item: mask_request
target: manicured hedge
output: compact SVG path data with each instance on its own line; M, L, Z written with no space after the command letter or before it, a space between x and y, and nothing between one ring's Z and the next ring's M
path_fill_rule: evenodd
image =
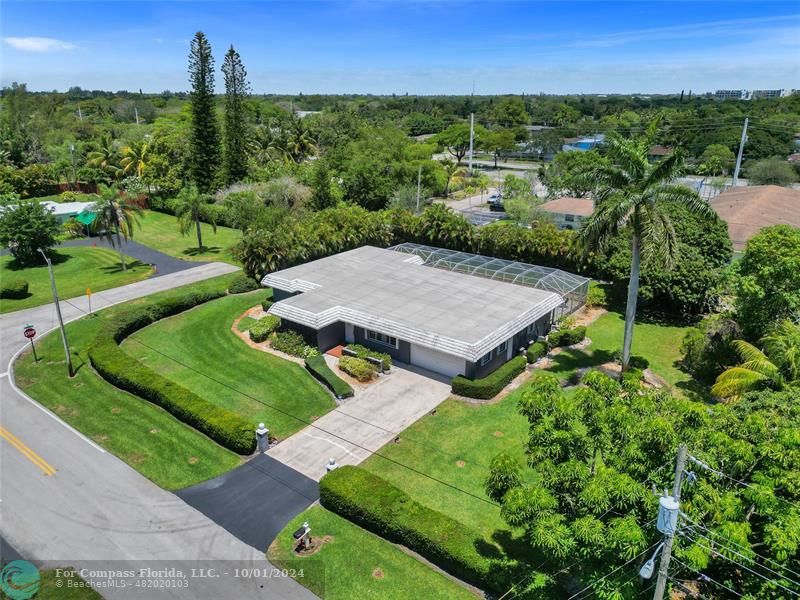
M210 403L196 394L156 373L123 351L118 344L126 337L135 331L163 318L182 312L192 307L222 296L225 292L207 293L188 292L181 296L163 300L121 312L111 318L101 327L89 348L88 354L92 365L99 374L111 384L159 405L180 420L200 431L221 445L240 454L251 454L255 448L254 425L236 413Z
M273 315L267 315L256 322L249 330L249 336L252 341L259 343L266 341L270 334L271 334L280 326L281 322L280 317Z
M0 283L0 298L7 299L20 299L28 296L29 285L29 281L19 278L14 278Z
M301 334L292 330L278 331L272 339L271 344L272 348L290 355L302 358L307 358L320 354L317 349L307 344Z
M482 379L469 379L460 375L456 376L451 382L452 392L459 395L479 399L489 399L495 396L518 375L525 370L526 358L522 356L516 356Z
M547 344L544 342L535 342L528 347L526 354L527 363L531 364L535 363L539 359L546 355L548 350Z
M229 285L229 293L234 294L246 293L261 288L260 283L255 279L242 274L234 278Z
M326 474L320 482L320 501L323 507L390 541L402 544L452 574L483 589L504 592L508 589L514 562L488 559L477 550L486 544L479 533L446 515L423 506L412 499L406 493L379 477L359 467L343 466Z
M337 376L328 366L322 355L318 355L305 359L305 367L313 376L332 391L337 398L347 398L353 396L354 393L352 387L346 382Z
M586 326L579 326L571 329L563 329L553 332L548 335L548 341L551 347L569 346L580 342L584 340L586 335Z
M392 359L390 355L386 353L373 350L362 345L358 344L347 344L347 349L356 353L358 358L365 359L368 357L374 358L383 361L384 366L383 370L386 371L390 370L392 363ZM377 365L375 365L376 369Z
M338 366L341 370L355 378L361 382L367 382L373 379L376 374L376 367L364 359L355 357L342 356L339 360Z
M269 309L273 304L274 303L271 296L270 296L261 303L262 308L265 312L269 310Z

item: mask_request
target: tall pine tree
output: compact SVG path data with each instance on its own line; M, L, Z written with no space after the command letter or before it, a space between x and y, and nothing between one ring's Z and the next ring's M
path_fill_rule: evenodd
M224 125L224 164L225 178L228 184L242 180L246 174L247 170L246 145L247 141L247 125L245 119L244 98L249 92L249 85L246 79L247 74L239 55L232 45L225 56L222 70L224 77L226 93Z
M201 192L213 192L220 161L220 148L219 131L214 103L214 62L210 44L204 33L198 31L192 40L189 58L189 73L192 90L190 98L191 124L189 163L189 170L191 178Z

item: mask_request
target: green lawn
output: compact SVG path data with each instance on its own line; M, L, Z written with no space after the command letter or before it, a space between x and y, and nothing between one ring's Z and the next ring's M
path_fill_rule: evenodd
M209 479L227 471L239 464L240 458L179 421L156 405L115 388L97 375L88 363L87 346L105 319L126 308L183 293L183 289L179 288L126 303L70 323L66 327L77 373L71 381L67 376L59 332L52 332L36 343L40 361L35 364L31 352L26 352L15 365L16 382L25 392L102 446L165 489L177 489ZM226 288L233 275L227 275L191 285L196 290Z
M474 594L388 542L319 506L313 506L293 519L278 536L269 551L268 556L278 566L295 571L296 580L325 600L375 599L404 600L411 598L440 599L475 599ZM307 557L299 557L293 552L294 542L292 533L304 521L308 521L312 529L311 535L316 539L331 536L319 551Z
M125 350L161 374L214 403L230 409L256 422L264 422L274 435L282 439L305 426L305 422L325 414L335 406L332 396L300 365L250 347L231 331L232 322L246 310L260 303L266 295L265 289L246 294L229 296L208 303L176 316L162 320L135 333L122 343ZM303 421L290 417L286 413L297 416Z
M202 251L198 251L196 235L193 227L190 235L184 236L179 231L176 216L149 210L142 213L140 220L141 227L135 227L133 240L180 259L202 261L222 261L238 265L231 252L231 248L239 241L242 233L237 230L226 227L218 226L215 233L210 225L201 222L201 229L204 247Z
M120 286L147 278L153 272L151 267L126 256L127 271L122 271L118 252L109 249L89 247L61 247L56 250L57 253L53 260L53 269L60 298L67 299L85 294L87 287L96 292ZM0 278L4 281L21 277L29 282L29 296L21 299L0 299L0 314L28 308L52 302L52 294L47 265L19 268L10 256L1 256L0 261Z
M79 587L86 583L76 572L69 567L65 567L60 576L57 576L56 568L40 571L41 580L39 590L33 598L37 600L102 600L102 596L90 587ZM6 599L8 597L0 592L0 598Z

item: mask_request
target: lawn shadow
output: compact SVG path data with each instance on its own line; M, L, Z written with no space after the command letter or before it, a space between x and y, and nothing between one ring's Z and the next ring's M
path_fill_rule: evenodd
M123 272L121 261L112 265L101 267L100 270L107 274L114 274ZM151 266L138 260L134 260L125 263L128 270L133 269L139 267L148 267Z
M46 268L47 264L43 261L30 264L21 263L16 259L12 259L4 268L11 271L17 271L35 268ZM56 265L64 263L73 258L70 254L63 254L53 251L49 256L53 265Z
M545 370L555 374L567 374L579 369L603 364L615 360L611 351L600 349L594 351L566 349L552 357L552 365Z
M688 399L699 402L708 403L712 401L709 386L708 386L693 378L687 381L680 381L675 384L675 387L680 389ZM675 366L679 368L680 362L676 361Z
M182 254L189 256L198 256L204 254L219 254L222 250L222 248L218 246L205 246L201 248L189 248L184 250Z

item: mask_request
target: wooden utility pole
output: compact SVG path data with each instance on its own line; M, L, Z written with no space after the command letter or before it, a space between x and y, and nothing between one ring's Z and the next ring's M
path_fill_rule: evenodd
M653 598L656 600L663 600L666 584L668 577L671 554L675 532L666 535L666 536L659 566L658 577ZM675 470L672 496L677 504L680 501L681 489L687 456L687 445L681 444L678 449Z

